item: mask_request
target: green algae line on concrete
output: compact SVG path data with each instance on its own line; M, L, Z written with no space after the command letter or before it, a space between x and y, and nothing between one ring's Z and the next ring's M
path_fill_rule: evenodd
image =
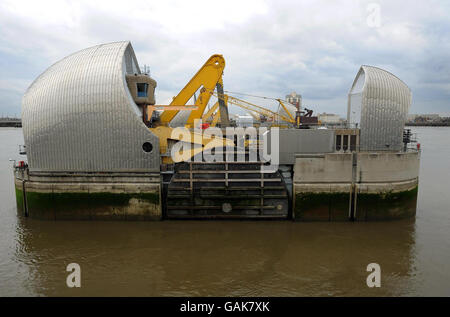
M359 221L371 221L400 219L414 217L416 212L418 188L417 183L411 188L404 190L394 190L391 186L389 191L367 193L355 191L356 201L354 215L354 220ZM302 221L341 221L350 220L349 212L350 204L350 192L299 192L297 191L295 195L295 206L294 208L295 220Z
M295 204L294 217L296 221L344 221L348 220L349 204L350 194L345 192L337 192L333 193L329 192L304 192L295 194Z
M407 190L397 191L393 191L378 193L357 193L357 205L355 215L355 220L360 221L371 221L393 219L401 219L415 216L416 212L418 189L418 185L416 185L412 188Z
M155 188L155 192L139 193L97 192L93 193L81 192L44 192L30 191L26 189L26 198L29 217L38 219L73 220L161 220L161 214L159 189ZM24 196L22 188L16 187L16 198L18 210L21 214L24 214L23 203Z

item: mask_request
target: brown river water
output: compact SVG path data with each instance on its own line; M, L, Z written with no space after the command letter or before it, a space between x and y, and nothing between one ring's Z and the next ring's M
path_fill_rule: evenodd
M18 159L18 144L23 144L22 129L0 128L0 296L412 296L450 296L450 128L430 127L415 127L422 147L422 154L417 215L415 219L387 222L365 223L296 223L289 221L196 221L120 222L42 221L20 217L16 212L11 158ZM66 284L66 266L73 261L81 266L81 288L68 288ZM381 288L369 288L366 283L368 264L375 262L381 266Z

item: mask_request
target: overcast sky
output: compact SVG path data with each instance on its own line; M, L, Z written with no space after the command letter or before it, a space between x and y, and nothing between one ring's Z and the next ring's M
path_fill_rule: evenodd
M149 65L152 77L158 82L156 99L158 104L168 103L212 53L222 54L226 61L224 80L225 90L281 98L292 91L302 94L304 103L319 112L346 113L347 93L361 64L377 66L396 74L412 89L413 103L410 113L450 113L450 1L252 1L248 0L194 1L135 1L131 0L111 1L0 1L0 115L20 115L21 97L32 81L50 65L69 54L87 47L103 43L126 40L131 41L141 66Z

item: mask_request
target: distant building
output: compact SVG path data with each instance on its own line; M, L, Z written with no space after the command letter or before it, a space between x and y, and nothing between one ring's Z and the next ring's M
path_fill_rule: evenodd
M303 97L295 92L290 93L292 94L286 95L286 96L285 100L291 104L297 107L297 108L301 107L302 98Z
M323 112L325 113L318 114L318 120L323 124L339 124L343 121L340 116L336 114L327 113Z
M407 118L407 121L410 122L432 122L439 121L441 118L439 114L409 114Z
M416 114L408 114L407 118L407 122L414 122L416 118L418 115Z
M253 127L253 117L250 115L239 115L236 120L236 123L238 127L242 127L244 128L249 127Z

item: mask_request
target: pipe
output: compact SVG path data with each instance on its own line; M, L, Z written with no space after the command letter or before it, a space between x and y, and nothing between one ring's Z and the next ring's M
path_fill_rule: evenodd
M24 174L24 170L22 170L22 182L23 200L23 206L25 217L27 217L29 216L27 200L26 193L26 188L25 183L26 185L27 180L25 180Z

